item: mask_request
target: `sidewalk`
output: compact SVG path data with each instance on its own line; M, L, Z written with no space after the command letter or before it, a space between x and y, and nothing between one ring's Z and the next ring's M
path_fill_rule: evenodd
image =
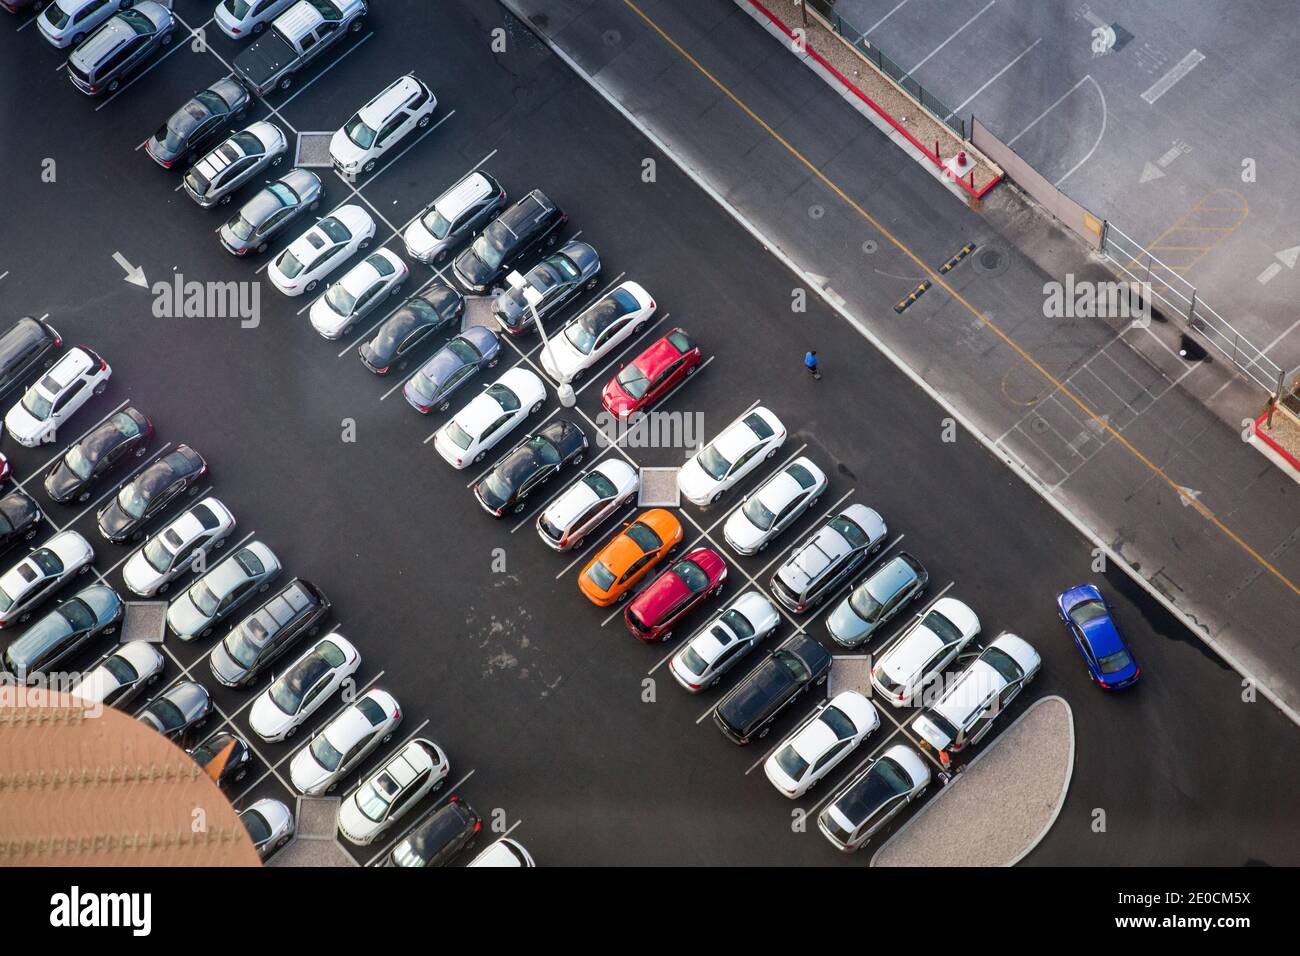
M1300 714L1300 487L1248 444L1244 427L1260 413L1257 396L1213 361L1187 362L1167 329L1085 318L1044 318L1044 285L1071 274L1079 281L1110 281L1112 275L1071 237L1006 185L993 190L974 213L896 147L752 18L748 0L601 0L501 0L551 44L806 282L935 397L997 456L1147 587L1237 670L1251 677L1295 721ZM932 286L900 313L894 308L924 280ZM937 270L970 243L976 249L950 271Z

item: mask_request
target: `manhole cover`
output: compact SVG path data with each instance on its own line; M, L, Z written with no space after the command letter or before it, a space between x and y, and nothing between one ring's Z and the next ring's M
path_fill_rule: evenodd
M1006 270L1009 261L1004 251L994 248L986 248L976 255L974 263L976 270L986 275L998 275Z
M161 601L126 601L120 636L121 643L137 640L143 640L162 644L165 634L167 602Z
M640 489L637 503L641 507L678 507L681 500L677 482L678 467L641 467L640 472Z
M333 135L333 131L325 132L300 132L298 136L297 147L294 165L309 168L327 168L332 166L332 161L330 157L330 145Z

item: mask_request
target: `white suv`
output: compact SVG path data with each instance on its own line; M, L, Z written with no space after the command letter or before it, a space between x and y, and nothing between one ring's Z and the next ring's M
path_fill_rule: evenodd
M371 843L426 795L441 787L450 770L449 760L440 747L424 737L412 740L343 799L338 812L338 827L343 836L354 844L363 845Z
M21 400L8 411L4 423L11 436L22 446L31 447L54 440L59 426L90 398L103 392L112 373L108 364L94 352L83 347L75 347L68 352L41 378L26 391Z
M342 128L335 132L331 140L330 153L335 168L345 176L372 172L377 160L415 129L428 127L438 102L426 84L413 74L407 74L397 80L353 115Z

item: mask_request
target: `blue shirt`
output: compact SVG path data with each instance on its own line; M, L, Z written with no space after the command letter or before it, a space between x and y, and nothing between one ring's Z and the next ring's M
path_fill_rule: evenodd
M816 368L817 364L817 359L811 351L806 353L805 358L805 366L810 369Z

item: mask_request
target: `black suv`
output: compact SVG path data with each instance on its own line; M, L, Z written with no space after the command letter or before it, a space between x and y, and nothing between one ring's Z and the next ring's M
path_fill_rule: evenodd
M47 474L44 482L45 488L52 500L62 503L87 500L95 483L129 456L141 457L145 452L148 440L154 429L149 419L131 405L113 415L71 446L56 461Z
M558 238L558 231L569 218L540 190L534 190L511 206L496 219L454 260L453 270L458 281L466 291L475 294L485 294L497 280L519 265L541 244L553 246Z
M23 384L28 372L37 367L49 368L54 362L53 350L63 345L61 337L47 322L30 317L22 317L0 337L0 400L16 387Z
M39 529L43 514L35 500L21 490L15 489L0 499L0 554L21 540L29 540L35 537Z
M210 668L217 681L227 687L242 687L250 683L289 648L303 634L314 636L319 633L321 622L330 612L331 604L321 591L308 581L298 578L288 583L284 588L232 629L228 635L214 647L209 658Z
M481 828L481 819L475 810L459 796L452 795L447 804L435 812L392 850L387 863L391 866L414 867L435 867L444 866L465 849L473 844Z
M753 739L766 736L774 719L792 702L811 687L827 681L832 664L832 654L806 635L796 634L777 648L718 704L713 715L714 722L725 735L738 744L747 744Z

